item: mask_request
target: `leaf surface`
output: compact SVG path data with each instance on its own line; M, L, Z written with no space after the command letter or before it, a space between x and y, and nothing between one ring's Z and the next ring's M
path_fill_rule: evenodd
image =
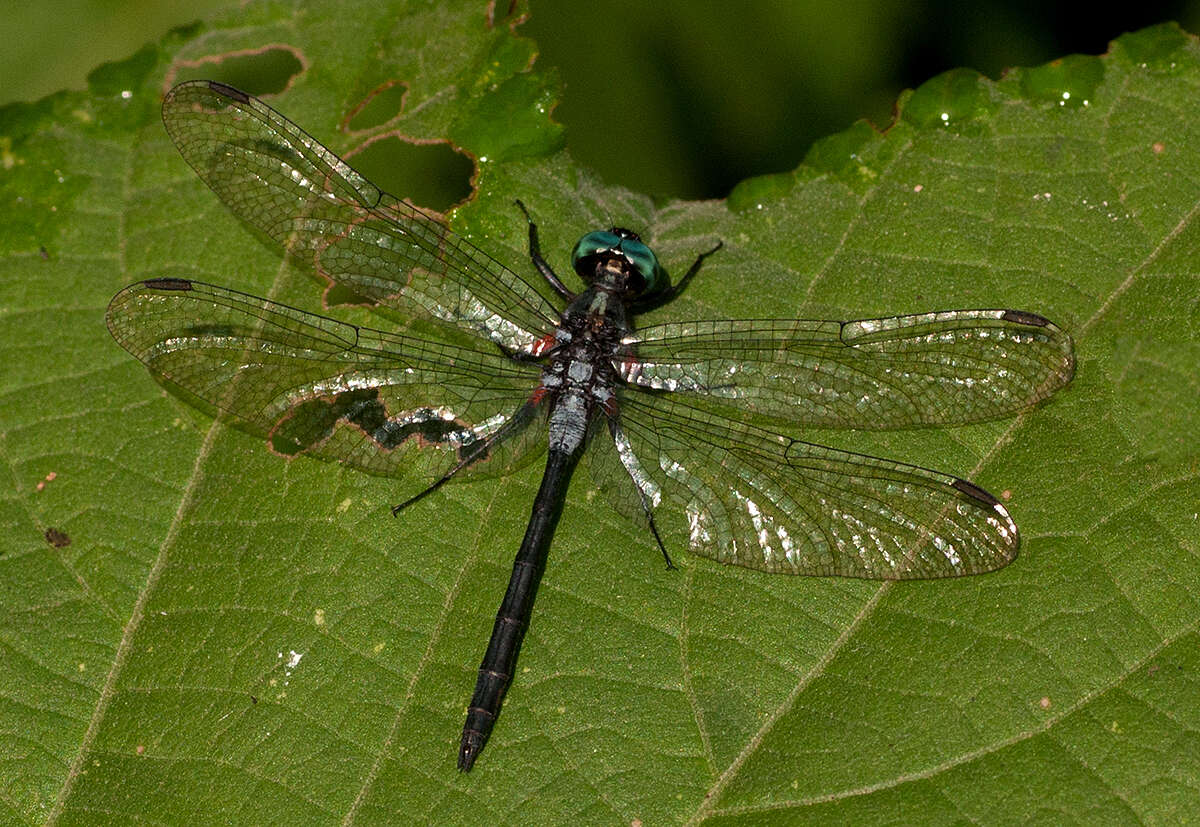
M717 822L1173 821L1194 810L1200 785L1198 422L1200 207L1200 43L1169 25L1121 37L1104 57L1073 56L993 81L963 70L936 77L900 100L896 123L882 136L863 123L820 142L793 173L744 182L726 202L654 202L603 183L571 161L548 114L560 92L533 64L534 48L476 3L384 4L358 15L321 2L249 5L94 72L89 90L0 109L0 460L8 472L0 504L0 819L15 823L151 820L163 822ZM319 312L321 287L241 226L180 160L158 121L160 95L172 81L225 70L206 57L285 47L299 69L269 103L343 156L392 131L417 141L447 140L477 160L476 196L451 215L454 228L526 273L525 224L510 202L520 196L540 223L543 248L560 273L579 234L614 223L640 230L676 274L717 237L726 242L680 299L645 315L644 324L699 318L863 318L949 308L1012 307L1046 315L1075 336L1079 366L1074 383L1033 411L985 425L879 433L808 432L805 439L940 469L1002 494L1022 531L1021 557L1001 573L959 580L892 584L763 575L675 554L683 571L665 573L653 541L610 509L582 472L576 476L505 712L473 773L453 770L462 715L541 470L444 488L392 521L395 483L304 458L290 463L167 394L109 338L102 319L109 298L129 281L158 276L196 277ZM386 83L406 86L397 114L355 118ZM364 309L335 307L337 317L387 327Z

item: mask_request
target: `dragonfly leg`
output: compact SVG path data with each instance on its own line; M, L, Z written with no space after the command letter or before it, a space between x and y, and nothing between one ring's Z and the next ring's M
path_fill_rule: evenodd
M647 297L643 300L639 300L634 303L634 307L637 312L644 312L658 307L669 302L681 293L692 278L700 269L705 259L715 253L723 247L723 241L718 241L715 246L708 250L699 254L690 268L678 282L661 292Z
M637 459L627 450L628 442L621 428L615 408L611 410L606 410L607 422L611 436L618 447L617 452L634 488L638 493L638 500L649 527L664 558L668 570L676 570L655 523L651 504L642 486L638 481L639 477L644 474Z
M391 510L393 516L398 516L401 511L414 504L435 491L452 478L462 468L466 466L462 463L461 462L442 477L418 493L398 505L392 506Z
M718 241L716 245L707 251L699 254L690 268L679 281L665 292L663 300L668 301L683 292L687 284L691 279L700 269L705 259L715 253L723 247L723 241Z
M543 257L540 248L536 223L532 219L523 202L518 199L514 202L524 215L528 223L530 257L536 267L553 289L567 300L573 300L575 296L561 281L557 275Z
M494 443L494 437L485 442L456 464L441 477L421 491L403 502L391 508L393 516L397 516L403 510L428 496L450 480L462 470L489 455L491 447Z
M660 536L652 515L643 496L642 503L651 531L663 555L668 570L677 570L677 568L673 563L665 546Z
M450 480L462 470L490 455L494 447L521 430L533 415L541 400L538 398L525 402L502 427L481 443L473 443L473 449L441 477L421 491L403 502L390 508L394 517L403 510L428 496Z

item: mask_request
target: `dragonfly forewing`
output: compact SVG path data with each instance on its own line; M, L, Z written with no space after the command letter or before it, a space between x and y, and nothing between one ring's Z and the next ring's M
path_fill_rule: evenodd
M552 305L524 279L474 245L456 235L433 216L378 189L322 144L258 99L216 82L196 81L178 85L164 98L163 117L168 132L183 157L234 214L283 247L295 260L370 303L436 319L469 329L512 351L529 351L537 340L553 330L558 316Z
M627 382L704 398L705 405L738 420L757 415L802 426L883 429L970 423L1008 416L1040 401L1070 381L1075 369L1071 338L1057 326L1035 314L1006 310L960 310L848 322L792 320L705 321L664 324L643 329L628 339L635 355L616 365Z

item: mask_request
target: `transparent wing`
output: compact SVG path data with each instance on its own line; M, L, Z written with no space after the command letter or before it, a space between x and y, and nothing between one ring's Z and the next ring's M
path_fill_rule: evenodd
M279 243L291 256L312 266L317 273L374 303L447 321L477 333L513 351L529 351L534 341L554 329L558 316L551 305L523 279L419 209L379 190L324 146L260 100L225 85L209 81L191 81L174 87L163 100L163 123L182 156L234 214Z
M286 456L309 455L335 460L372 473L387 475L402 471L432 480L463 460L474 462L470 470L498 472L522 460L532 446L541 444L527 400L538 379L538 367L501 356L351 325L231 290L183 279L156 279L133 284L115 295L107 310L107 323L116 341L160 377L185 392L189 398L226 414L241 428L266 437L271 450Z
M770 572L806 575L835 575L885 580L952 577L992 571L1014 560L1018 549L1018 530L1003 506L990 494L964 480L921 468L806 443L733 421L665 395L630 390L623 398L619 420L627 443L614 449L627 474L618 484L640 488L660 530L685 532L691 552L723 562Z
M961 424L1003 417L1042 400L1071 380L1075 366L1070 335L1037 314L1008 310L961 310L848 322L792 320L713 321L663 324L637 332L627 340L633 352L615 365L626 381L645 387L705 396L705 404L738 419L757 414L808 426L884 429L929 425Z

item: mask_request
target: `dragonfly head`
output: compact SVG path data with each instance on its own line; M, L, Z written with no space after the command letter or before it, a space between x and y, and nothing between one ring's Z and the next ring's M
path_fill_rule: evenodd
M594 231L586 234L578 241L572 253L572 265L578 275L588 283L616 280L622 293L629 299L654 295L670 288L669 278L652 251L633 231L618 226L605 231Z

